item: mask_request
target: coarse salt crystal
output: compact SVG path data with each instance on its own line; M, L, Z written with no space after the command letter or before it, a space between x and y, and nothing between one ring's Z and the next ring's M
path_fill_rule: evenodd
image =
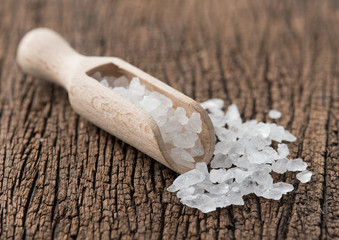
M269 111L269 117L272 119L279 119L281 116L281 112L277 111L278 110L273 110L273 109Z

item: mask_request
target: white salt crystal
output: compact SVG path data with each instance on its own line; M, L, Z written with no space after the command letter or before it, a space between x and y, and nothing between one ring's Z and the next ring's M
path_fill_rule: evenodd
M236 205L244 205L244 202L240 191L238 192L231 192L233 193L229 195L229 199L231 203L231 204Z
M298 159L292 159L288 161L287 166L287 170L292 171L302 171L306 170L307 166L307 162L306 164L301 158L296 158Z
M279 159L272 164L272 170L275 172L282 174L286 172L287 170L287 164L289 160L286 158L282 158L284 159Z
M237 159L233 160L233 164L238 167L243 169L247 169L248 170L252 164L250 162L247 157L243 156L239 157Z
M239 141L235 141L237 142L234 142L230 151L229 150L229 154L231 153L235 153L239 155L244 155L245 153L245 147L243 143L244 142Z
M179 134L173 138L173 142L174 146L184 148L190 148L194 147L195 143L198 139L199 138L197 134L195 133L188 132L184 132Z
M269 189L262 194L262 195L264 198L277 200L281 199L282 195L281 191L277 189L271 188Z
M155 110L160 106L161 102L157 99L153 97L149 96L144 96L142 101L140 102L140 106L145 110L148 112L151 112Z
M227 121L226 117L222 116L221 117L219 116L215 116L211 115L209 116L212 122L214 127L223 127L225 126Z
M143 96L145 93L145 86L140 84L140 82L139 78L135 77L131 80L129 87L130 93L131 91L132 96Z
M270 199L279 200L282 196L282 195L287 193L293 190L293 185L286 183L282 182L278 182L278 183L273 184L271 188L270 188L265 192L261 195L264 197L268 199Z
M102 76L100 72L96 72L90 77L92 77L99 81L102 80Z
M191 187L193 186L186 188L184 188L180 189L177 193L177 197L179 198L183 198L193 194L195 191L195 187Z
M241 124L242 120L241 119L240 114L236 105L234 104L231 105L230 104L226 113L225 117L227 121L227 124L230 126Z
M273 109L269 111L269 117L272 119L277 119L281 117L281 112L280 112L276 110L273 110Z
M249 176L253 174L253 173L254 172L250 171L243 170L239 168L234 168L234 173L235 181L238 183L242 183L244 179L245 179ZM229 172L231 170L230 168Z
M267 138L268 137L270 133L270 129L269 125L267 125L263 123L258 123L256 126L255 130L258 134L264 138Z
M180 124L181 123L183 125L187 124L188 120L188 118L186 116L186 112L184 108L180 107L179 107L175 110L175 114L174 115ZM199 115L200 117L200 114Z
M196 133L200 133L202 129L202 122L200 118L200 114L196 112L193 112L186 125L185 124L185 128L188 132L189 131Z
M222 99L214 98L215 99L211 99L201 103L199 104L205 109L209 109L213 108L222 109L224 105L224 101Z
M299 181L303 183L309 182L311 180L312 172L311 172L307 170L306 170L304 171L303 171L297 174L296 176Z
M277 150L279 155L278 154L278 159L286 158L289 154L289 149L287 145L285 144L278 144L278 146Z
M154 117L158 126L160 127L164 126L164 125L167 121L167 117L165 116L158 116L155 118L152 113L152 117Z
M285 136L285 131L283 127L282 126L278 126L275 124L269 124L270 128L270 137L271 139L280 143L283 139L284 134Z
M219 142L215 145L215 149L214 154L221 154L226 155L230 150L233 146L234 145L230 142L232 141L221 141L223 142Z
M176 163L186 167L190 169L193 169L195 165L194 164L194 163L186 161L182 161L180 158L178 159L179 158L173 160L176 162Z
M124 76L121 76L117 78L113 81L113 87L123 87L127 88L129 84L129 83L128 79Z
M288 183L282 182L277 182L279 183L274 183L272 186L273 189L277 189L278 190L283 194L285 194L293 190L294 189L293 185Z
M233 131L223 128L219 127L215 127L215 133L219 140L222 141L235 141L236 139L236 135Z
M248 157L249 162L257 164L265 163L269 160L267 155L263 152L253 151L255 152L251 152L247 154L247 159Z
M100 84L104 85L105 87L109 87L109 84L106 79L104 79L100 81Z
M164 95L154 91L149 94L149 96L151 96L157 98L161 103L162 107L167 109L168 108L172 108L173 104L171 99L165 96Z
M115 87L117 88L113 88L113 91L120 95L121 96L127 99L129 99L130 95L126 89L122 87Z
M261 185L257 185L256 187L255 185L254 192L253 190L254 194L256 194L258 196L263 196L264 193L271 188L271 186Z
M197 184L200 186L210 193L215 194L226 194L229 190L229 185L226 183L214 184L210 182L204 182Z
M181 160L189 162L195 162L194 158L192 157L190 153L189 153L185 150L181 148L175 148L171 149L171 150L170 154L173 159L177 159L177 162L181 162Z
M222 109L214 108L209 108L208 111L209 111L211 115L218 117L223 117L224 115L224 111Z
M205 151L204 152L204 148L199 138L195 143L194 147L190 149L189 150L189 151L192 156L193 157L200 156L204 155Z
M271 147L264 147L262 151L263 152L266 154L268 161L267 159L267 163L270 162L270 163L277 159L278 159L279 156L277 152Z
M211 167L214 168L230 168L232 165L232 160L228 156L221 154L216 154L211 161Z
M217 210L216 209L216 205L212 198L204 194L198 194L193 197L193 198L185 200L182 200L182 203L190 207L196 208L203 212L204 213L206 213Z
M177 120L173 119L168 121L161 127L161 130L167 133L168 133L172 132L170 133L177 134L175 133L181 132L182 128L183 128L182 126Z
M252 180L251 176L250 176L246 178L242 181L241 185L239 185L239 190L240 190L242 195L246 195L254 192L255 188L257 187L257 183L256 182Z
M171 186L167 188L168 191L173 192L177 191L180 189L186 188L193 185L201 182L205 179L205 175L198 170L197 169L193 169L183 174L176 178Z
M273 180L270 174L269 175L269 171L261 170L254 172L251 176L253 180L257 182L259 184L266 186L271 186L273 184Z
M214 201L216 205L216 207L220 208L225 207L226 207L232 204L229 198L225 195L219 195L209 194L208 196L212 197L212 198Z
M196 169L202 173L206 176L210 175L209 174L209 173L206 162L199 162L197 163L196 164Z
M296 141L297 138L287 130L285 130L284 133L283 140L290 142L292 142Z
M253 147L254 147L258 150L263 150L266 146L271 145L271 140L268 138L264 138L260 136L254 136L256 137L252 137L249 139L248 148L252 147L249 145L253 145Z
M221 183L227 180L228 179L229 179L227 175L226 174L226 170L224 169L212 169L210 173L210 178L211 182L216 183L216 182Z

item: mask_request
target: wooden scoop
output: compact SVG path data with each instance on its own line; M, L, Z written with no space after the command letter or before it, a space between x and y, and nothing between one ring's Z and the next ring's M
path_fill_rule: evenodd
M118 77L123 75L130 79L137 76L148 90L159 92L172 99L174 108L179 106L183 107L189 116L194 112L200 112L202 121L202 131L199 136L205 151L203 156L194 159L198 162L204 162L209 163L214 150L215 138L214 128L207 113L197 102L134 66L116 57L87 57L76 52L62 37L52 30L44 28L38 28L27 33L19 44L17 55L17 62L24 72L31 75L60 85L68 91L69 101L76 112L94 124L141 151L178 173L184 173L190 169L175 162L170 156L166 149L159 129L155 121L149 113L101 84L95 79L91 77L95 72L99 72L104 76L111 76Z

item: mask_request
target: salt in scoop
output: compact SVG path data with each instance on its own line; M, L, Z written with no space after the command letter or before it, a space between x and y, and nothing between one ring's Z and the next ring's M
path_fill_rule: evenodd
M20 42L17 53L17 61L21 69L28 74L60 85L67 91L71 105L76 112L94 124L146 154L166 166L179 173L188 172L189 168L176 163L171 157L165 146L159 129L156 122L149 113L98 82L98 81L90 76L99 71L104 76L112 76L116 77L125 76L129 79L137 76L148 90L158 92L171 99L175 108L183 107L189 116L194 112L200 113L202 122L202 131L198 134L205 151L203 156L195 158L196 162L204 162L209 163L214 151L215 137L214 128L208 114L197 102L157 79L117 57L105 57L85 56L78 53L57 33L47 28L38 28L27 33Z

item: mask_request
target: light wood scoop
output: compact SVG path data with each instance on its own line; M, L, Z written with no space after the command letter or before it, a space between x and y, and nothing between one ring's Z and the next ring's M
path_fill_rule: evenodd
M17 62L24 72L31 75L60 85L67 90L71 105L76 112L94 124L160 162L178 173L184 173L190 169L175 162L170 156L166 149L159 129L153 117L141 108L101 84L95 79L91 77L95 72L101 72L102 76L111 76L118 77L124 75L130 80L136 76L149 90L159 92L172 99L174 108L179 106L183 107L189 116L194 112L199 112L203 123L202 130L199 136L206 152L203 156L194 159L198 162L209 162L213 154L215 141L214 129L208 114L197 102L134 66L116 57L87 57L76 52L62 37L52 30L44 28L39 28L29 31L20 42L17 53Z

